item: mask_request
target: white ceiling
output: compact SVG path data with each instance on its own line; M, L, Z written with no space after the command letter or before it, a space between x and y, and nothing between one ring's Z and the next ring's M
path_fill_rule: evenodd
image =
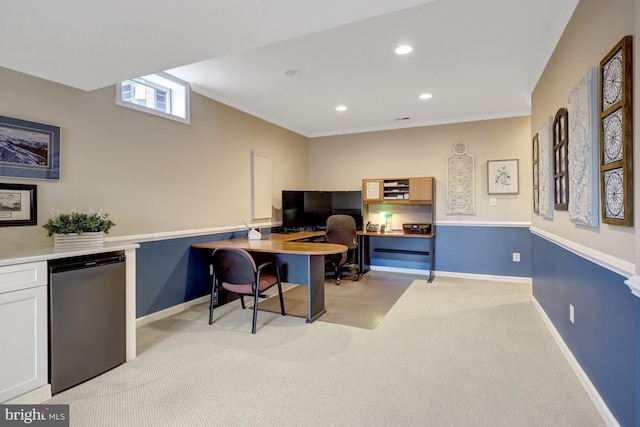
M108 1L64 0L50 1L24 0L3 3L0 15L0 66L80 89L95 90L126 79L165 70L193 84L192 90L306 136L317 136L526 115L530 114L530 95L579 0L186 0L176 1L146 0L112 0ZM401 43L411 43L415 51L401 58L392 51ZM434 95L431 100L421 101L417 96L425 91ZM299 76L287 77L286 70L300 70ZM334 109L340 103L349 109L339 114Z

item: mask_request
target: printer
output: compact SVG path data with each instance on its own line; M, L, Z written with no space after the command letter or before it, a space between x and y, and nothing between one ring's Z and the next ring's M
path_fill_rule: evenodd
M404 234L431 234L431 224L421 223L403 223L403 230Z

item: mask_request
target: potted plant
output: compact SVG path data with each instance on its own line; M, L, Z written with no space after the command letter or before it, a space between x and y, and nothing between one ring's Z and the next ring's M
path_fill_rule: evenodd
M60 213L57 209L52 209L51 213L51 217L43 227L47 232L47 236L54 236L54 246L58 247L63 246L94 245L102 243L104 234L108 234L109 230L116 225L109 218L109 214L101 210L96 213L91 210L87 213L79 213L74 209L69 213Z

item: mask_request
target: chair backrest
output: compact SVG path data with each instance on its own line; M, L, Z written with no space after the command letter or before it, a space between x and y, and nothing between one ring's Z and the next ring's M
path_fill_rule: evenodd
M329 243L334 243L346 245L349 249L353 249L357 247L357 236L355 219L348 215L332 215L327 219L326 226L325 241Z
M222 247L214 250L212 263L215 274L219 281L234 284L250 284L255 282L257 268L254 260L250 254L243 249L231 247Z

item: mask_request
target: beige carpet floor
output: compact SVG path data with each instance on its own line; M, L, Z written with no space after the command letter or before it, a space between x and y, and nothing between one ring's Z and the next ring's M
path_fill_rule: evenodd
M416 279L373 330L319 321L308 324L301 318L260 311L257 334L251 334L251 313L235 301L217 309L214 325L208 325L208 303L138 328L138 357L98 377L54 396L47 404L69 403L71 427L281 426L378 427L399 426L460 427L602 427L606 425L561 352L531 301L531 285L438 278L431 284Z
M370 272L356 281L346 278L342 279L340 286L335 285L335 281L331 280L325 282L325 308L328 312L318 320L320 321L367 329L374 329L409 287L414 279L407 275L393 275L377 272ZM307 314L307 286L289 285L284 292L285 311L288 315L305 318ZM258 303L259 310L280 313L280 307L276 291L276 295Z

